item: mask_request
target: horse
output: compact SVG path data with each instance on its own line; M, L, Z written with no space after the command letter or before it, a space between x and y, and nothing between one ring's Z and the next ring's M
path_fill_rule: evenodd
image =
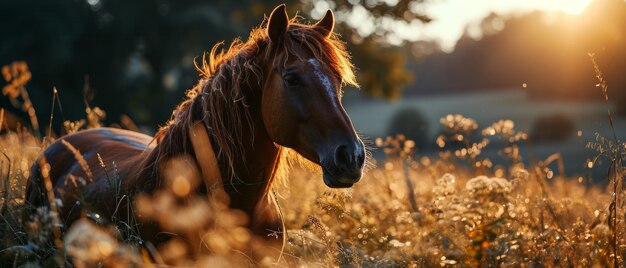
M46 148L31 168L25 199L32 207L55 206L51 194L64 205L55 209L66 228L90 211L106 219L111 219L117 211L132 211L115 216L122 221L129 221L128 217L143 217L133 210L138 194L153 194L165 185L163 170L172 158L185 157L201 174L203 182L192 190L196 195L211 195L213 187L219 184L230 200L229 207L244 212L248 218L247 226L254 235L266 237L272 232L284 246L284 225L271 186L281 174L280 166L287 161L287 151L294 151L304 158L321 167L323 182L330 188L344 188L353 186L361 178L367 152L341 102L343 85L357 86L352 64L344 44L334 33L334 15L330 10L314 25L303 24L288 16L283 4L274 9L268 19L251 31L248 40L235 39L227 49L218 50L222 42L215 45L196 67L200 74L199 82L187 92L187 97L174 111L169 121L157 131L154 137L127 130L112 128L99 128L84 130L60 138ZM141 240L159 243L167 240L157 224L148 221L137 226ZM115 196L127 197L121 203ZM115 163L115 177L111 164ZM24 218L29 219L31 211Z

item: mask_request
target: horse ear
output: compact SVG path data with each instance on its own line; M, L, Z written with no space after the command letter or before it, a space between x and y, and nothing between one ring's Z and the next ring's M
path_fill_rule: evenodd
M289 21L288 16L286 12L286 8L285 4L281 4L273 10L270 16L269 21L267 27L267 32L269 37L272 42L279 42L283 35L287 30L288 23Z
M313 26L325 36L325 37L329 37L332 33L334 28L334 15L332 11L328 10L323 18Z

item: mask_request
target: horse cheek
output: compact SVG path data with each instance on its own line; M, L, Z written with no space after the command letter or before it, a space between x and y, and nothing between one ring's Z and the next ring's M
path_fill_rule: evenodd
M267 134L272 141L284 146L289 146L294 142L290 137L289 125L290 125L288 116L289 112L285 111L281 95L274 92L268 92L263 95L262 106L262 115Z

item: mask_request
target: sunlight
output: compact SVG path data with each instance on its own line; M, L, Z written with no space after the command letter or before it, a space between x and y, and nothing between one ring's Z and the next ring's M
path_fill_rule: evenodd
M546 9L552 9L551 7L559 11L569 14L574 15L578 15L582 13L585 9L593 0L560 0L558 1L546 1L541 3L547 7Z
M456 42L463 33L465 26L470 23L479 21L491 12L503 15L507 14L524 13L531 12L536 10L545 11L563 12L568 14L577 15L582 13L585 9L593 0L527 0L523 1L509 0L498 1L494 0L478 0L474 1L450 0L449 1L435 2L426 7L428 14L434 18L434 21L428 25L422 26L421 33L422 38L439 40L442 46L445 51L452 51Z
M451 52L459 39L463 34L468 24L477 23L492 12L502 15L526 13L534 11L561 12L572 15L580 15L593 0L527 0L523 1L513 0L476 0L472 1L460 0L447 0L445 1L435 1L423 7L427 14L434 20L430 23L426 24L416 22L387 22L383 20L375 24L363 6L357 5L351 13L337 11L338 19L343 20L352 27L356 28L359 34L366 36L375 33L377 27L395 29L394 33L387 37L390 44L400 45L405 41L428 40L437 40L444 51ZM332 1L315 1L311 16L315 19L320 19L327 8L332 8ZM395 1L388 0L387 3Z

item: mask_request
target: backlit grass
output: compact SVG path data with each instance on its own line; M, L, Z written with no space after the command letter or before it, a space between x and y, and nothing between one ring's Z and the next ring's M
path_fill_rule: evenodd
M373 148L384 154L384 158L369 160L375 164L351 190L330 190L323 184L320 171L294 166L285 184L277 184L275 189L287 229L288 242L278 260L275 252L266 252L262 239L253 237L244 227L247 220L241 212L230 210L222 202L209 202L206 198L190 195L191 187L197 187L198 182L185 168L177 169L175 162L165 188L153 196L141 195L137 200L135 209L181 235L158 249L133 235L133 223L108 224L92 215L76 223L56 240L55 230L61 226L54 212L40 208L32 218L36 220L25 228L21 220L24 192L31 165L52 137L42 140L24 129L6 131L0 137L1 188L0 249L2 267L33 265L92 267L99 265L115 267L142 266L147 262L185 266L218 267L260 266L351 267L432 267L440 266L480 267L597 267L623 265L626 254L624 191L621 185L626 145L618 139L606 138L599 134L597 140L588 142L587 147L612 161L606 188L584 184L578 177L565 177L559 170L560 154L532 162L519 153L521 146L528 146L526 133L515 129L515 122L503 119L489 126L480 126L473 120L457 114L441 118L443 133L433 143L440 147L437 156L425 156L415 151L415 143L400 136L374 140ZM99 126L99 119L89 112L85 121L65 124L69 133L88 126ZM500 159L484 158L481 152L487 146L500 146ZM114 177L116 165L103 159L101 164L108 167ZM190 247L182 241L191 242L199 247Z

